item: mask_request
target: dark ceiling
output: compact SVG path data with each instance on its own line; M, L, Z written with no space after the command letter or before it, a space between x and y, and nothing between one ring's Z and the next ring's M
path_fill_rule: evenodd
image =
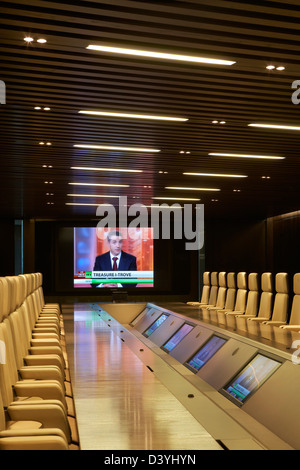
M118 199L66 196L71 193L79 194L127 196L129 205L138 202L148 205L162 202L151 197L185 197L200 198L208 217L254 217L263 218L300 209L299 186L299 153L300 131L249 127L249 123L258 123L299 126L300 107L292 103L292 82L300 78L300 0L272 1L198 0L176 1L126 1L122 0L57 2L25 0L0 2L0 79L6 83L6 105L0 105L1 133L1 155L0 216L18 218L51 218L62 219L95 217L96 206L72 206L65 203L117 203ZM230 60L237 62L232 66L198 64L87 50L88 44L94 44ZM79 110L97 110L188 118L187 122L172 122L80 115ZM75 149L74 144L84 144L159 149L157 153ZM210 156L211 152L286 157L282 160L248 159ZM142 173L108 172L70 169L74 166L142 170ZM247 175L247 178L206 177L182 175L191 172ZM70 182L124 184L130 187L71 187ZM171 190L165 187L217 188L221 191ZM265 69L269 64L286 68L282 71ZM35 40L29 44L23 40L29 35ZM36 43L38 38L46 38L47 44ZM213 119L227 124L212 124ZM39 145L42 141L53 145Z

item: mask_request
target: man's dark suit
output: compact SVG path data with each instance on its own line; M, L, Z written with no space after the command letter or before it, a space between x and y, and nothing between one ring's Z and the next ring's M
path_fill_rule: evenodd
M118 271L137 271L136 257L127 253L122 250L118 268ZM113 269L110 256L110 251L101 255L97 256L95 262L93 271L112 271ZM137 285L135 284L129 284L129 286L134 287ZM96 287L98 286L93 286Z
M119 271L137 271L136 257L127 253L122 250L118 270ZM110 257L110 252L108 252L103 254L96 257L94 268L93 271L111 271L113 270Z

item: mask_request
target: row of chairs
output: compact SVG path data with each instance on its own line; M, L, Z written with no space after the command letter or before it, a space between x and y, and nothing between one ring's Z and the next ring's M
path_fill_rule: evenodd
M289 317L289 296L288 273L276 273L275 278L275 291L273 287L273 275L269 272L262 273L261 277L256 273L240 272L236 274L232 272L203 272L203 288L200 302L187 302L190 305L199 307L203 320L254 334L261 334L262 329L265 332L275 327L287 331L300 332L300 272L293 275L293 296L291 309Z
M65 340L63 320L59 304L45 304L42 286L42 275L37 273L0 278L0 450L79 450L79 442Z

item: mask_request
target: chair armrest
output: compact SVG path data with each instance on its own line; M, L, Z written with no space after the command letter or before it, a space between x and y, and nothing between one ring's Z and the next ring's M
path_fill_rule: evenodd
M226 315L242 316L244 316L243 312L239 311L241 312L237 311L231 311L233 312L228 311L227 313L226 311Z
M16 395L19 397L39 397L43 399L43 400L52 399L61 401L67 411L67 406L65 398L64 391L61 386L59 382L54 380L50 381L42 380L44 381L22 382L17 382L13 387Z
M35 354L31 355L28 355L24 357L24 363L28 366L47 366L45 365L53 366L57 366L63 373L64 371L64 364L62 360L60 355L54 354L45 354L37 355L39 354Z
M59 336L57 333L53 332L47 332L41 331L43 332L33 332L32 335L32 339L55 339L58 341L60 340Z
M256 317L252 318L249 318L249 321L260 322L264 322L269 321L269 318L267 317Z
M23 367L19 369L19 373L22 380L55 380L59 381L62 387L64 387L64 377L61 369L56 366L36 366L32 367L28 366L27 367Z
M21 404L17 406L9 406L7 410L9 416L11 420L16 421L23 421L32 420L37 421L41 423L44 429L52 428L56 428L61 430L70 444L71 440L71 433L68 421L66 414L62 408L58 405L54 403L45 403L41 402L37 404Z
M280 328L282 329L294 331L300 331L300 325L281 325Z
M58 429L38 429L40 430L22 431L2 431L0 434L0 450L49 450L69 450L68 443L63 433Z
M31 346L52 346L61 347L59 340L56 338L43 338L37 337L39 338L31 339Z
M255 315L250 315L242 314L237 316L239 317L237 318L243 318L247 319L247 320L252 318L256 318Z
M276 326L285 325L285 322L277 321L264 321L263 324L266 324L272 326Z
M40 355L45 354L56 354L60 356L61 357L63 357L63 354L60 346L55 346L57 345L52 346L48 345L50 346L33 346L29 348L29 354L36 354Z

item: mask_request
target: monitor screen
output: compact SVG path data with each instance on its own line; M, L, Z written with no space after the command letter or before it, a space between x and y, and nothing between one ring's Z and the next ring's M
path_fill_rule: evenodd
M211 358L226 342L227 340L223 338L216 335L213 335L198 351L192 358L188 360L185 364L187 366L194 372L198 372Z
M171 337L162 347L165 351L169 352L173 350L182 340L194 327L195 326L190 324L186 323L179 328L175 334L171 336Z
M153 228L137 227L130 228L86 227L74 227L74 272L73 287L78 288L123 288L154 287L153 252Z
M243 404L280 366L281 362L265 356L261 354L257 354L223 389L233 400L239 404Z
M169 315L167 314L162 314L155 320L156 321L149 326L143 333L144 336L149 337L163 322L167 319Z

